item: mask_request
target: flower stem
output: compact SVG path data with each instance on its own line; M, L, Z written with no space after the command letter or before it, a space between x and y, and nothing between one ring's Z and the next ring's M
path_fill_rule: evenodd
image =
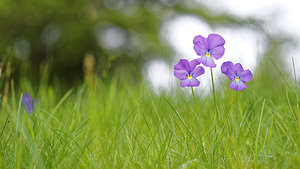
M196 100L196 99L193 88L192 86L191 88L194 100L194 101L196 108L197 112L200 113Z
M238 97L239 102L239 106L241 118L241 121L243 121L243 109L241 101L241 94L242 94L240 91L239 95L239 99Z
M233 118L232 114L233 104L234 94L234 90L232 90L231 99L230 113L230 126L231 128L232 118Z
M201 118L199 118L200 113L197 102L196 103L196 99L193 88L192 86L191 88L194 100L195 106L196 106L196 110L198 114L199 115L195 114L196 121L197 119L201 127L202 134L205 135L206 135L205 132ZM210 145L206 143L205 143L205 139L204 141L204 144L206 144L209 146ZM201 142L202 146L203 146L203 145Z
M214 81L213 76L212 68L210 68L211 72L212 85L213 91L213 96L215 109L217 117L218 120L218 113L216 100L215 93Z

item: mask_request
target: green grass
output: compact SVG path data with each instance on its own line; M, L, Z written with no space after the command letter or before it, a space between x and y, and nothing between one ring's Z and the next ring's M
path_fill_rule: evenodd
M198 88L194 90L199 113L196 107L190 89L173 88L171 93L163 93L158 96L144 84L134 84L115 79L105 83L98 80L94 90L83 84L66 91L56 82L52 87L42 82L38 87L34 87L27 79L21 79L17 89L12 83L8 101L1 101L0 124L0 168L138 168L271 168L297 168L300 164L300 152L299 93L293 82L279 75L276 82L271 76L257 73L252 81L247 84L249 88L241 92L233 92L229 87L229 83L224 76L222 83L216 86L216 99L219 115L217 119L212 95L202 95L204 89ZM28 115L22 105L20 96L23 91L28 91L38 98L40 105L36 106L33 114Z

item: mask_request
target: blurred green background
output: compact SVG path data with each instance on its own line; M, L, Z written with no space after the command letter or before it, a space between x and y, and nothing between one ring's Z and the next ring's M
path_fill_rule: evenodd
M36 87L42 83L50 86L58 82L64 91L79 84L84 80L88 83L94 83L94 78L109 82L112 77L119 79L125 83L136 85L141 84L145 78L142 71L146 63L159 57L171 65L174 63L174 57L177 53L167 40L165 36L166 32L162 31L163 25L168 21L178 16L192 16L205 22L212 28L224 28L234 30L243 28L258 32L265 40L262 53L258 53L256 57L258 61L254 72L256 81L263 81L270 91L276 90L286 79L294 79L293 73L289 72L293 67L283 65L282 53L290 49L285 47L294 43L292 38L286 34L276 33L264 22L265 18L239 16L224 12L216 11L208 5L194 1L164 0L153 1L149 0L78 0L74 1L48 0L37 1L33 0L1 0L0 5L0 36L1 74L6 75L6 79L1 77L0 86L4 96L8 94L9 82L13 79L17 88L21 78L26 78ZM264 89L257 85L257 92ZM290 57L284 61L292 63ZM277 93L267 93L273 95ZM5 80L7 85L5 89ZM251 51L243 51L246 53Z
M142 67L145 62L159 56L169 60L174 52L170 46L162 36L161 27L169 19L179 15L189 15L198 17L205 21L212 27L245 27L266 33L261 24L262 22L254 18L241 18L228 14L213 11L208 7L194 1L164 0L159 1L143 0L79 0L73 1L51 0L44 0L40 1L32 0L1 0L0 5L0 50L3 69L7 60L11 57L12 64L11 69L12 76L17 79L21 76L26 76L35 82L40 81L45 74L51 79L53 76L58 77L59 80L71 85L83 79L84 65L84 56L91 56L95 71L98 76L104 79L115 75L128 78L133 81L140 80ZM275 37L267 37L270 39Z

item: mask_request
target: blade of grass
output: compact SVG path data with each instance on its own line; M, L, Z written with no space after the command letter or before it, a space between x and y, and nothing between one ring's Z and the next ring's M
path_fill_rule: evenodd
M55 114L55 113L64 102L69 96L72 92L73 92L74 88L70 88L72 89L68 90L58 103L55 107L52 112L52 115Z
M258 143L261 126L261 123L264 110L265 100L265 98L262 105L262 106L259 122L258 129L256 137L255 146L255 154L254 165L255 167L253 168L257 168L257 164L258 152Z
M20 117L21 107L23 95L22 93L19 101L18 111L17 114L17 118L16 131L16 136L17 134L19 129Z
M1 132L0 139L1 141L1 138L7 125L9 120L8 121L9 117L9 114L8 114L3 127Z
M194 138L194 136L193 136L191 131L188 127L186 123L185 123L183 119L180 115L175 109L168 101L169 100L166 100L169 105L180 120L181 121L188 132L188 133L190 136L190 137Z

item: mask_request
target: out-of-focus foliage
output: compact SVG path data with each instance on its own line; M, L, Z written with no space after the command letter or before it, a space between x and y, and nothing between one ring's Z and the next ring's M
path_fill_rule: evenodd
M258 27L259 23L253 19L240 19L224 14L215 15L208 9L192 1L189 2L164 0L158 1L142 0L144 1L130 0L78 0L74 1L60 0L44 0L40 1L32 0L1 0L0 5L0 48L1 56L9 47L14 53L14 76L28 74L32 76L39 75L46 68L52 72L68 79L81 78L82 70L82 62L85 55L91 55L95 56L97 64L96 69L99 74L105 77L113 72L125 74L130 72L133 78L138 78L140 73L141 66L145 61L154 57L163 57L167 58L171 55L171 50L161 37L161 25L168 19L178 14L188 14L195 15L202 18L213 25L223 24L240 25L254 25Z

